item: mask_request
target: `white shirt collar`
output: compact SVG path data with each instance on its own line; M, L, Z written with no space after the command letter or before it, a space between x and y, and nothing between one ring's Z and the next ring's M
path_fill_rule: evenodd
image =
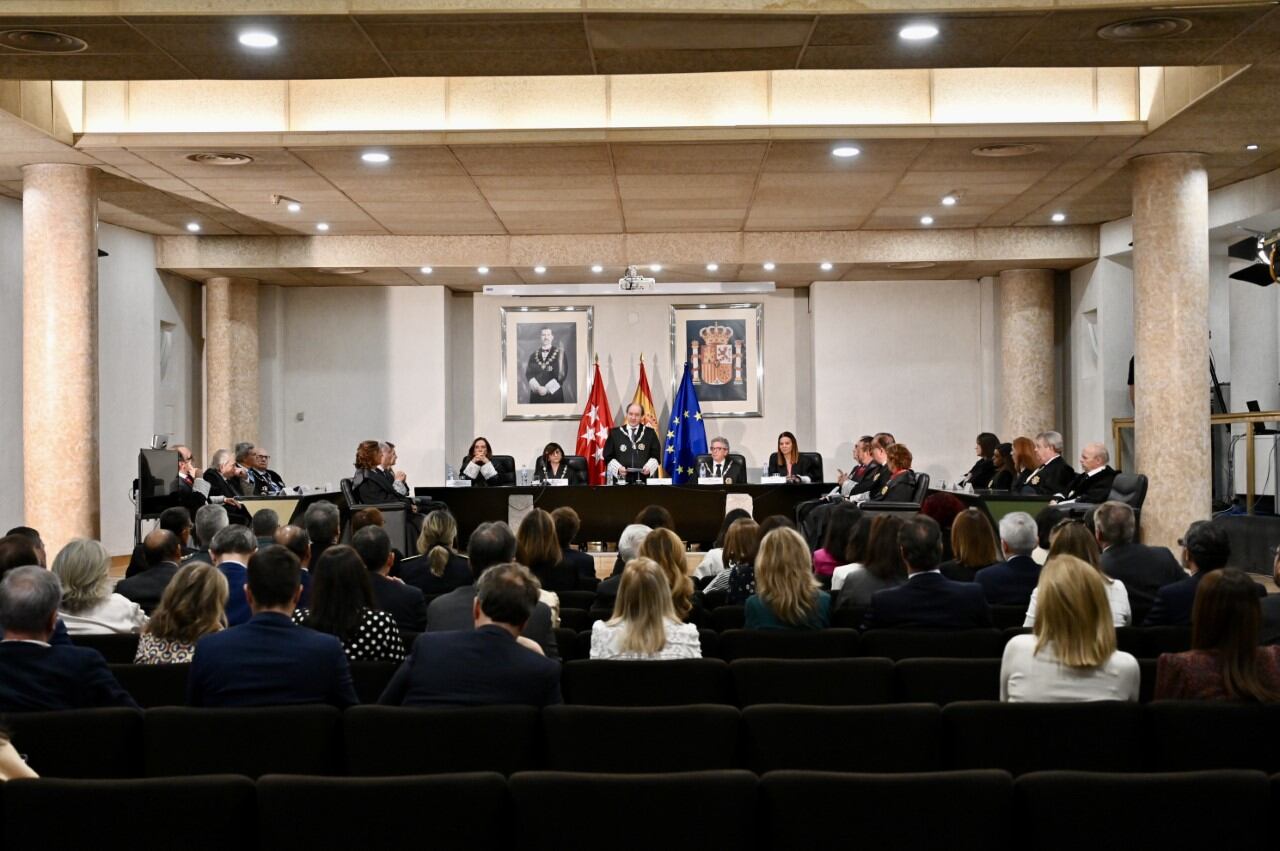
M1102 465L1092 470L1086 471L1086 476L1091 477L1099 473L1104 469L1106 465Z
M51 646L48 642L31 639L3 639L3 643L28 643L47 648Z

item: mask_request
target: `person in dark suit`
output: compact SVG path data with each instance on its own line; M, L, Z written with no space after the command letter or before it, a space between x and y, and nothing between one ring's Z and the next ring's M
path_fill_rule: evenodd
M1037 435L1034 441L1034 450L1039 466L1028 474L1022 487L1024 493L1051 496L1068 490L1076 472L1062 459L1063 439L1060 433L1053 431L1046 431Z
M251 527L260 547L274 544L274 536L280 525L277 512L269 508L261 508L253 513Z
M864 629L893 627L972 628L992 626L990 611L981 589L973 583L955 582L943 576L938 569L942 553L941 530L936 521L925 515L918 515L904 523L899 533L899 541L902 557L907 566L908 578L905 584L873 593L863 624Z
M870 500L875 501L898 502L914 502L918 481L917 475L911 468L913 456L909 449L903 444L896 443L889 446L885 451L889 476L879 490L872 493Z
M423 633L380 697L380 705L444 705L467 706L505 704L521 704L539 707L561 703L560 664L545 657L536 643L522 637L522 631L538 602L538 583L529 570L521 565L511 563L492 566L479 578L472 608L474 629Z
M1144 622L1145 626L1170 625L1190 625L1196 594L1202 579L1210 573L1226 566L1231 556L1230 541L1224 528L1209 520L1192 522L1181 540L1183 564L1190 576L1180 581L1161 587L1157 592L1155 601ZM1265 587L1254 583L1259 597L1266 596Z
M193 560L213 564L213 558L209 548L215 535L229 524L229 519L225 507L220 505L205 505L198 509L195 516L195 525L196 541L192 552L184 558L184 562Z
M977 435L975 449L978 459L966 474L958 482L958 486L970 485L976 490L989 489L996 472L996 466L993 459L995 452L999 445L999 439L994 433L984 432Z
M191 514L185 507L171 507L161 512L157 528L172 532L180 540L181 554L179 562L196 552L190 545L190 537L193 526ZM132 577L149 568L143 543L139 543L134 549L125 573L126 578Z
M1138 612L1144 614L1150 610L1160 588L1186 579L1187 575L1174 555L1166 547L1148 546L1135 542L1136 524L1133 510L1129 505L1116 501L1109 501L1101 504L1094 512L1095 536L1101 550L1101 569L1106 575L1124 583L1136 621Z
M477 591L477 583L485 571L496 565L513 562L516 552L516 536L505 522L483 523L473 531L468 541L468 558L472 571L473 583L459 587L432 600L427 609L427 632L474 629L473 606ZM559 654L551 617L551 609L544 603L538 601L524 626L523 635L540 645L548 658L558 658Z
M1259 643L1263 645L1273 645L1280 644L1280 594L1270 594L1261 601L1261 615ZM1273 550L1273 580L1280 584L1280 546Z
M887 450L897 442L893 436L887 433L879 433L873 437L869 450L870 460L861 480L854 486L850 493L851 498L862 494L872 495L879 492L888 481L892 474L889 468Z
M396 486L397 479L392 471L383 469L382 463L384 456L381 442L374 440L364 440L358 444L354 465L355 469L350 485L352 493L359 505L403 505L412 506L412 501L407 494L407 486L403 494Z
M181 562L181 544L176 535L163 529L155 529L145 537L142 545L146 555L147 569L143 572L123 580L116 585L115 592L138 604L149 616L159 603L165 589L179 569Z
M809 457L800 455L795 435L787 430L778 436L777 451L770 455L767 470L769 476L785 476L789 482L806 483L820 479L817 469Z
M551 513L562 555L562 562L572 566L578 578L578 590L596 591L599 583L596 573L595 559L589 554L574 548L573 543L580 528L580 517L573 508L566 506L555 508Z
M1013 448L1011 443L1000 443L993 454L992 459L995 470L988 488L994 491L1007 491L1012 489L1018 476L1018 471L1013 459Z
M238 465L233 454L229 450L221 449L215 452L211 459L210 466L203 472L202 479L210 485L209 497L223 497L234 508L239 508L247 519L244 525L248 525L248 512L237 502L238 498L249 495L245 483L246 469ZM231 510L228 510L233 522L237 522Z
M1109 466L1109 453L1104 444L1093 442L1085 445L1081 452L1080 460L1082 472L1075 477L1064 491L1057 495L1061 502L1073 502L1093 504L1103 503L1109 498L1116 471Z
M300 566L294 554L275 544L254 554L248 563L246 596L253 614L248 623L206 636L197 642L188 679L187 703L192 706L239 707L326 703L341 708L358 704L344 647L336 637L295 625L291 618L301 595Z
M14 712L91 708L116 706L138 708L134 700L120 685L97 650L66 644L51 644L62 596L59 579L39 566L31 565L8 570L0 582L0 623L4 623L5 635L0 644L0 711Z
M535 462L533 477L535 482L564 479L568 485L572 486L586 484L584 474L568 465L563 448L557 443L552 442L545 446L543 452Z
M1001 546L1006 561L984 568L976 573L975 581L982 590L988 603L994 605L1027 606L1039 579L1040 567L1031 556L1038 543L1038 529L1035 519L1025 512L1011 512L1000 519L999 527Z
M507 469L504 462L495 461L489 441L483 437L475 437L459 468L459 477L471 481L473 487L487 487L512 486L516 484L514 469Z
M226 609L228 626L236 626L247 622L252 616L251 607L246 596L247 565L257 548L257 542L250 529L230 523L215 535L211 547L213 563L228 581L229 594Z
M246 457L247 463L247 480L254 494L272 496L284 493L286 488L282 478L277 472L268 468L270 456L263 447L254 445Z
M294 524L278 527L271 543L282 546L291 551L299 560L301 567L301 577L302 595L299 606L305 607L309 604L312 575L310 566L313 562L311 540L307 530Z
M717 479L727 484L745 484L747 480L746 470L742 462L729 457L730 447L729 441L722 436L715 436L709 444L710 459L700 458L699 475Z
M660 468L660 443L656 433L652 428L642 423L643 409L637 402L627 405L624 423L610 430L603 449L603 457L613 478L624 478L628 470L639 469L644 476L654 476Z
M424 596L421 590L389 576L394 559L390 539L385 530L378 526L370 525L362 528L352 537L351 543L369 571L376 607L391 614L402 631L421 632L426 628L427 610Z

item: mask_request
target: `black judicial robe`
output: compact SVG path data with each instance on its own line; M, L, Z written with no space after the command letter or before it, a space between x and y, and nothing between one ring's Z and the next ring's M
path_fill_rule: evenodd
M911 470L904 470L890 477L870 498L874 501L901 502L913 502L918 481L916 473Z
M1060 456L1056 456L1050 461L1031 473L1023 488L1024 492L1051 496L1068 491L1075 476L1075 470Z
M627 469L636 469L643 467L648 460L652 459L661 464L661 454L663 446L652 428L647 426L637 426L634 439L625 425L611 429L603 449L603 458L606 464L613 459Z

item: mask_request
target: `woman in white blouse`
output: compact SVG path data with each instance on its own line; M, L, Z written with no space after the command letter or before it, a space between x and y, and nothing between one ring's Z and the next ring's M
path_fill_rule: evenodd
M1032 635L1017 635L1005 645L1000 674L1000 700L1007 702L1072 702L1106 700L1137 701L1140 678L1138 661L1130 654L1116 650L1116 634L1101 574L1087 563L1070 555L1050 558L1040 574L1038 586L1039 610Z
M663 569L652 559L641 557L628 562L621 578L612 618L608 621L597 621L593 624L590 652L590 659L651 660L701 658L701 648L697 627L692 624L684 624L677 618L673 603L671 588Z
M63 591L60 615L71 635L123 633L137 633L148 620L138 604L112 591L110 575L110 555L101 543L91 539L77 538L70 541L55 557L51 569L60 581Z
M1106 576L1101 569L1101 554L1095 538L1082 520L1067 519L1059 522L1051 532L1048 557L1073 556L1091 565L1102 579L1104 588L1111 610L1114 627L1129 626L1132 621L1131 606L1125 585L1119 580ZM1035 624L1038 601L1037 592L1033 590L1025 617L1024 627L1031 627Z

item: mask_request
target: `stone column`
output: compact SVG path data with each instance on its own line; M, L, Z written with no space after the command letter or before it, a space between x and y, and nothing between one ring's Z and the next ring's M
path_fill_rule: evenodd
M1054 271L1044 269L1015 269L1003 271L999 274L998 301L999 330L1001 345L1001 413L1000 436L1009 442L1019 436L1033 437L1040 431L1063 429L1056 419L1054 349Z
M256 279L217 277L205 281L205 312L206 456L219 449L233 449L236 442L258 440L259 416L258 286Z
M100 515L98 395L98 308L96 220L96 168L70 164L34 164L23 168L23 422L25 523L41 531L50 560L72 537L100 537Z
M1133 287L1135 359L1135 471L1147 475L1149 487L1140 521L1145 542L1169 547L1178 552L1176 542L1192 521L1209 518L1211 504L1208 312L1209 289L1208 192L1206 171L1199 153L1167 153L1133 159Z

